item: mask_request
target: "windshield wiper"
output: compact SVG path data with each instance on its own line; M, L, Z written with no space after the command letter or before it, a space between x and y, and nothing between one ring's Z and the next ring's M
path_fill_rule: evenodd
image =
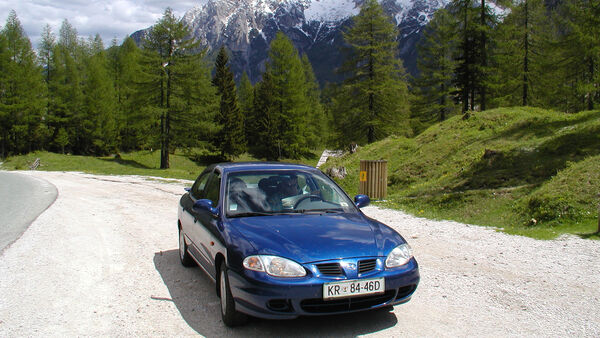
M244 213L240 213L229 215L227 216L230 218L249 217L260 216L273 216L274 214L275 213L259 212L242 212Z
M300 209L302 210L297 210L298 212L305 213L341 213L345 212L341 209Z

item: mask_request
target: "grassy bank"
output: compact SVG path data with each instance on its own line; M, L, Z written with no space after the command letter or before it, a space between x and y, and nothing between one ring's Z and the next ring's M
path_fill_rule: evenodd
M600 184L600 111L567 114L532 108L507 108L471 114L468 120L458 116L430 128L414 139L394 137L360 148L357 153L328 162L326 166L345 166L349 174L340 184L351 194L357 193L359 160L388 160L388 198L384 205L405 210L416 215L438 219L450 219L468 223L497 227L506 232L547 239L566 233L575 234L588 238L596 238Z
M118 156L100 157L67 155L45 152L36 152L25 155L10 157L5 160L0 169L5 170L28 170L38 157L40 161L40 165L37 170L54 171L77 171L95 174L114 175L140 175L194 180L198 175L214 158L205 156L189 155L178 153L170 155L170 169L160 169L160 151L140 151L129 153L123 153ZM311 156L298 160L287 160L287 162L303 163L314 166L318 161L321 151L317 151ZM237 161L255 161L256 159L247 153L235 159Z
M106 157L98 157L67 155L45 152L36 152L25 155L10 157L6 159L0 169L9 170L29 170L29 166L34 162L36 158L40 158L40 165L37 170L52 171L78 171L95 174L116 175L141 175L185 179L195 179L200 172L204 169L204 165L199 164L182 154L175 154L170 156L170 160L171 168L165 170L159 169L160 165L160 151L140 151L126 154L120 154L120 158L114 156Z

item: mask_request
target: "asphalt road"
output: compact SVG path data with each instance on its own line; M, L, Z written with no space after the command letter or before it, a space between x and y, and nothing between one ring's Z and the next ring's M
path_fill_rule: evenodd
M43 179L5 171L0 171L0 253L9 245L19 238L31 223L56 200L57 194L57 190L55 186Z

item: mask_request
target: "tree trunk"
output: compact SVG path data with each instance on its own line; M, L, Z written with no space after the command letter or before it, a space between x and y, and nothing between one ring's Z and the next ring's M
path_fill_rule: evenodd
M5 133L3 133L2 138L0 142L0 159L4 159L5 157L5 146L6 138Z
M529 69L528 71L529 55L529 29L528 24L529 18L528 5L528 1L526 0L524 4L525 14L525 28L524 47L525 53L524 57L523 78L523 90L522 105L527 107L528 103L528 75Z
M446 117L446 99L447 99L445 94L443 94L441 98L440 101L440 103L442 107L440 110L440 121L445 121ZM441 86L441 89L442 93L444 93L446 89L443 83Z
M486 90L485 75L487 64L487 58L486 43L487 41L485 25L486 27L486 15L485 0L481 0L481 50L480 50L482 58L481 62L482 68L480 88L480 110L482 111L486 110Z
M593 57L590 57L588 67L589 65L589 73L590 83L594 83L594 62ZM588 94L588 110L593 110L594 108L594 99L595 93L591 90Z

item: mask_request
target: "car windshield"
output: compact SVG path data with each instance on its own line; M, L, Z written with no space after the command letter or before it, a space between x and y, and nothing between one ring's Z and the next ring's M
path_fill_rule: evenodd
M312 172L297 170L266 170L262 171L239 172L231 173L227 176L225 199L225 209L228 217L258 216L292 213L321 213L356 212L355 206L345 193L326 176L319 172Z

